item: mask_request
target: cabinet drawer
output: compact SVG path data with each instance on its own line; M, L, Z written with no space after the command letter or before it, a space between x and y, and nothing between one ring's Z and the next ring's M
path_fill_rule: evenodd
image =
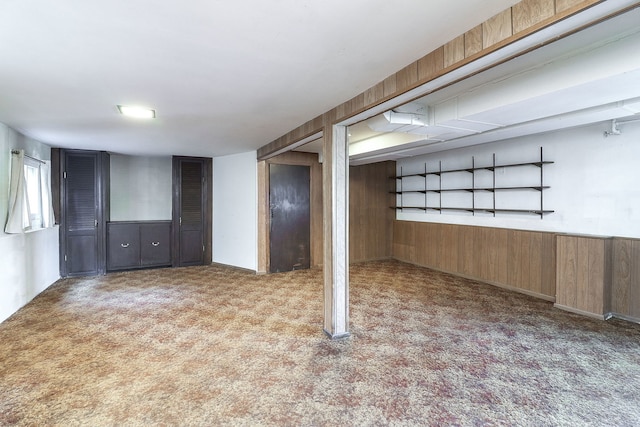
M137 224L109 224L107 230L107 265L108 269L117 269L134 268L140 266L139 253L140 255L140 240L138 228Z
M154 224L140 224L140 261L142 266L150 266L171 265L171 223L156 223Z

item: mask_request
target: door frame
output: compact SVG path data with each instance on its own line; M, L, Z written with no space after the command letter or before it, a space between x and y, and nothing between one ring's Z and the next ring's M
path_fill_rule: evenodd
M301 242L306 246L305 257L308 263L305 263L304 269L311 269L311 166L305 165L288 165L277 163L268 163L268 170L270 187L269 196L270 239L269 244L270 253L269 264L269 273L280 272L293 271L295 266L292 260L288 259L292 264L292 269L287 268L279 271L273 271L273 266L272 262L276 261L285 264L280 256L274 258L274 243L272 239L275 237L273 228L275 223L279 224L278 234L279 246L275 246L287 252L293 248L288 245L293 244L293 240L289 240L286 236L292 233L296 235L304 230L305 237L303 242L297 241L296 248ZM279 177L278 182L287 186L291 185L295 185L296 197L304 192L307 199L306 207L306 215L297 215L295 219L291 218L297 225L299 221L305 220L305 224L301 227L293 227L293 224L283 222L281 217L275 212L284 213L281 209L274 210L273 204L271 180L274 172L273 167L284 168L279 170L287 178ZM275 217L279 217L280 221L274 221Z
M258 274L267 274L270 270L270 227L271 229L269 202L269 189L270 185L269 176L269 164L275 164L309 166L310 170L310 268L317 268L323 265L323 241L322 166L316 153L290 151L268 159L258 162L258 182L260 187L258 193Z
M204 233L203 240L204 244L203 265L211 264L212 260L212 221L213 217L212 204L212 158L180 156L173 156L172 159L172 261L172 267L179 267L180 265L180 201L180 182L181 161L201 162L203 166L203 225Z
M66 233L67 223L67 218L65 202L66 194L66 166L67 154L74 154L92 156L96 156L96 181L95 185L97 194L96 217L96 252L97 258L96 275L106 274L106 224L110 219L110 158L109 153L102 151L67 149L55 149L55 155L52 155L52 174L57 175L57 193L51 196L58 201L54 204L54 209L58 208L59 240L59 268L61 277L72 277L80 274L69 274L65 257L67 253L67 237ZM58 162L53 162L54 157Z

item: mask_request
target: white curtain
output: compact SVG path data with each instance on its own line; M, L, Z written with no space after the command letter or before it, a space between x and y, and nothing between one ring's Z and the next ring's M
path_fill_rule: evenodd
M24 150L12 151L11 158L11 169L9 196L9 209L7 221L5 228L5 233L24 233L24 223L25 215L28 220L28 213L25 176L24 175Z
M50 177L51 173L50 162L45 162L40 165L40 174L42 194L42 210L43 228L49 228L54 226L55 222L53 207L52 202L51 179Z
M5 229L5 233L22 233L43 228L49 228L54 226L54 219L51 188L50 167L47 162L31 160L27 161L28 167L25 167L25 159L24 150L13 150L11 157L11 171L9 195L9 210Z

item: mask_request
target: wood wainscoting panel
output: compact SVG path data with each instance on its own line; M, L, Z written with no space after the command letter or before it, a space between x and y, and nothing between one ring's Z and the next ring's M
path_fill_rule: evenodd
M399 221L397 220L393 222L393 257L401 261L412 263L416 263L415 254L415 245L416 241L415 230L418 223L406 221Z
M475 276L476 272L474 271L475 237L475 227L459 226L458 239L458 269L451 272L458 272L463 275L470 276Z
M611 279L611 256L612 238L607 238L584 236L557 235L557 248L556 307L602 319L609 313L609 298Z
M482 281L552 301L555 297L555 251L548 248L555 241L553 233L535 232L487 227L422 222L394 221L393 256L400 260Z
M542 241L541 258L541 275L540 294L554 296L556 295L556 271L557 267L556 258L556 235L552 233L540 233Z
M460 227L455 225L445 224L440 228L441 234L441 244L442 250L440 256L441 259L440 268L446 271L456 271L459 261L459 249L458 251L459 233Z
M640 323L640 239L620 238L613 238L612 286L610 302L611 306L611 312L618 317L626 318Z

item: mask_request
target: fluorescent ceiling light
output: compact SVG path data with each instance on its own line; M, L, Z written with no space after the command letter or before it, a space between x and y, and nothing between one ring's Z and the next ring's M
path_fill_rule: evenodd
M118 105L117 107L121 114L125 116L137 118L147 119L151 119L156 117L155 110L137 106L130 106Z

